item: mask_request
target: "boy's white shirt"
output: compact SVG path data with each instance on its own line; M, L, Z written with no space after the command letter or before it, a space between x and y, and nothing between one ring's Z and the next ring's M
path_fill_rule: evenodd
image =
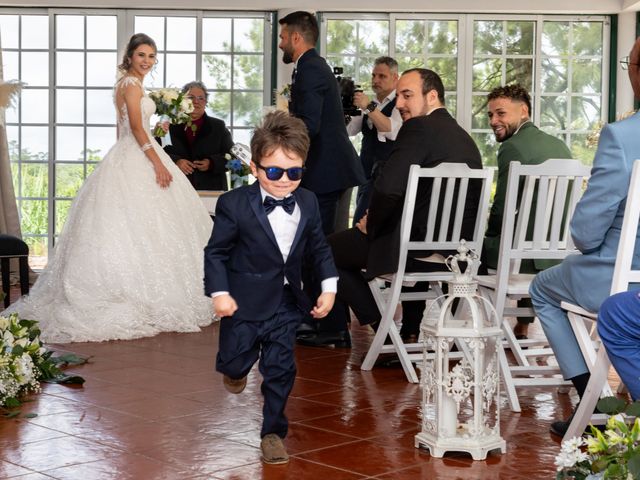
M284 261L286 263L300 221L301 215L300 208L296 202L293 214L287 214L283 208L274 208L267 216ZM338 277L331 277L321 281L321 288L323 293L337 293L337 283ZM283 198L275 197L267 192L260 186L261 197L263 202L268 195L278 200ZM211 293L211 298L230 293L226 291L220 291ZM284 284L289 284L285 276ZM287 197L293 195L290 193Z

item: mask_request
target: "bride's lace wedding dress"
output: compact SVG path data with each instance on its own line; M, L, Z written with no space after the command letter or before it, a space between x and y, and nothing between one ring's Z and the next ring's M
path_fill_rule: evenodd
M168 188L162 189L157 183L153 166L141 149L131 130L126 106L123 102L118 114L119 139L85 182L74 201L52 257L28 296L11 306L7 312L18 312L22 318L39 320L43 340L50 343L128 339L151 336L164 331L192 332L211 323L213 316L211 301L203 294L203 250L211 233L212 221L197 194L185 176L149 135L149 141L174 179ZM142 124L148 126L150 117L155 111L155 103L144 94L141 100ZM116 84L115 100L127 83L135 82L142 89L140 82L132 77L125 77Z

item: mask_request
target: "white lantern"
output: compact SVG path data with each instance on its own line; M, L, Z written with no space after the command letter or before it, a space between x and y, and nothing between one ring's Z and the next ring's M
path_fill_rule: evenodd
M469 251L463 240L456 255L448 257L446 264L455 276L449 283L448 294L431 303L422 320L423 358L421 371L422 403L422 431L415 436L415 447L426 446L433 457L442 457L446 451L461 451L470 453L474 460L484 460L490 450L499 449L502 453L506 452L506 442L500 437L499 396L500 376L498 350L503 337L499 321L491 303L476 294L477 283L473 280L480 264L477 255ZM462 264L467 264L463 272L460 268ZM451 349L456 344L457 351Z

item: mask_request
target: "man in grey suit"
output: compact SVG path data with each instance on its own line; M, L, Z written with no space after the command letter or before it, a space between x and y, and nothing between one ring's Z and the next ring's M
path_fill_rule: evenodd
M531 284L530 293L535 310L565 378L572 381L581 398L585 390L590 374L565 312L559 307L562 301L570 302L592 312L598 311L601 303L609 296L633 161L640 158L640 112L626 119L606 126L602 130L587 190L577 206L571 221L571 232L575 245L581 253L566 257L561 264L540 272ZM636 41L626 64L629 68L629 77L636 99L640 99L640 36ZM551 426L551 432L561 436L566 432L570 421L556 421ZM637 252L633 263L635 269L640 265L640 260ZM636 239L635 252L640 251L640 239Z

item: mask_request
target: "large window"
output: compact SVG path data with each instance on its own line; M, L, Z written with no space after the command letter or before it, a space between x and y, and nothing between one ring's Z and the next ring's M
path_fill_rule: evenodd
M333 67L343 67L343 75L353 78L356 84L360 85L365 92L371 93L371 75L375 58L388 54L389 21L385 19L380 20L371 18L353 21L334 18L327 21L326 26L326 54L327 62Z
M519 82L530 91L533 101L533 121L544 130L564 140L570 148L574 157L591 164L594 153L586 147L586 137L599 120L606 118L607 112L603 109L608 87L604 84L608 33L608 26L604 19L582 19L538 18L532 20L518 19L478 20L473 21L472 117L471 130L487 164L494 165L496 147L493 134L489 127L486 114L486 94L496 86Z
M203 80L209 89L209 113L225 120L235 140L248 143L251 127L262 115L262 106L270 103L271 30L268 13L163 12L112 10L31 10L26 14L15 9L0 9L0 29L4 80L19 79L24 85L16 108L7 110L6 115L11 164L23 235L30 247L32 266L39 267L46 263L48 250L62 230L72 201L86 177L102 159L117 137L112 92L122 48L133 32L146 32L158 43L159 63L145 81L148 89L169 86L180 87L190 80Z
M444 17L428 19L424 18L416 19L415 17L405 18L398 16L394 20L395 30L394 54L399 64L399 69L403 71L410 68L425 67L438 72L442 79L445 90L445 100L448 108L452 115L456 116L457 106L458 67L458 20Z
M263 106L271 103L270 71L271 61L269 50L271 32L267 14L225 14L209 12L198 12L161 16L146 12L129 12L133 19L134 31L147 33L156 40L159 54L157 66L148 83L150 87L179 87L194 79L201 79L209 89L208 113L224 120L231 131L234 141L249 144L251 128L262 116Z
M496 86L519 82L529 90L533 99L533 121L544 130L561 138L569 145L575 157L586 163L592 162L593 152L585 146L586 136L597 123L607 117L607 84L609 23L607 17L591 17L527 15L397 14L371 16L365 15L324 13L322 17L322 49L330 64L340 62L345 65L345 72L367 88L373 59L378 55L388 54L398 60L401 70L416 67L430 68L439 73L444 82L447 107L463 127L468 130L477 142L486 165L495 165L497 147L486 116L486 94Z

